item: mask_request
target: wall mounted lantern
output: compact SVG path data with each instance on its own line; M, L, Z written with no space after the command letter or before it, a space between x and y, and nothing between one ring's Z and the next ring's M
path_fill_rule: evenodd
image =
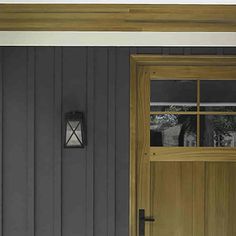
M65 147L68 148L82 148L86 145L85 128L84 117L82 112L74 111L73 112L69 112L65 114Z

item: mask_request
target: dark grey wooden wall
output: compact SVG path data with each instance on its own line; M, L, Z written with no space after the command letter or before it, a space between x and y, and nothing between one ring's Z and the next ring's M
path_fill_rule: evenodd
M128 236L129 175L129 55L134 53L173 54L236 54L236 48L131 48L81 47L1 47L0 52L0 185L0 236L124 236ZM84 149L64 149L62 145L63 134L62 127L64 113L73 110L85 111L88 130L88 146Z

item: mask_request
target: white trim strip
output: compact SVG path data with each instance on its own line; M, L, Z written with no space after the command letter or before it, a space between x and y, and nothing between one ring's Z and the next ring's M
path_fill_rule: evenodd
M236 46L236 32L78 32L38 31L0 31L0 46L202 46L215 47L220 46L231 47Z

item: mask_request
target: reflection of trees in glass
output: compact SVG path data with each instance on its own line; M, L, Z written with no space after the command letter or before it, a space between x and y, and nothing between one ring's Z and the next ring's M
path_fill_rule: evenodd
M151 125L155 131L161 132L166 129L170 127L176 126L178 123L178 119L176 115L164 114L166 115L152 115L151 118Z
M201 116L201 145L204 146L225 146L227 142L226 136L227 137L232 137L232 135L236 130L236 116L230 115L209 115L207 116Z
M196 118L195 116L179 115L178 119L178 123L181 124L181 128L179 136L179 146L184 146L184 135L187 133L196 135Z
M215 133L218 135L223 135L230 136L230 132L236 130L236 116L229 115L227 116L212 116L212 121Z
M178 140L179 142L179 146L184 146L184 137L186 133L193 134L195 135L196 133L196 117L194 116L182 115L178 115L178 124L181 125L181 128ZM169 111L173 112L176 111L186 111L184 112L190 111L194 111L195 109L195 107L183 106L182 107L170 106Z
M201 146L215 146L213 145L221 146L225 146L225 142L229 141L223 137L232 137L236 131L236 116L230 115L201 115L201 129L200 134ZM178 138L178 146L184 146L185 135L196 135L196 116L192 115L180 115L167 114L163 115L151 115L151 131L159 135L156 136L159 139L163 139L161 133L168 128L180 126L180 130ZM161 147L161 140L159 140L159 144ZM216 144L213 143L216 142Z
M171 107L170 105L166 111L173 112L177 112L181 111L185 112L190 111L196 111L196 107L187 106L185 105L181 106L171 105Z
M152 115L151 118L151 129L154 130L156 131L154 132L161 132L168 128L180 125L181 127L178 139L179 145L177 146L184 146L184 138L186 133L191 134L196 134L196 117L191 115L180 115L167 114L163 115Z

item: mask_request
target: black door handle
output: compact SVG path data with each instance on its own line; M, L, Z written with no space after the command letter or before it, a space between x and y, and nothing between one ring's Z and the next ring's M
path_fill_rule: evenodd
M156 220L152 217L145 217L145 210L143 209L139 209L139 236L145 236L145 222L153 222Z

